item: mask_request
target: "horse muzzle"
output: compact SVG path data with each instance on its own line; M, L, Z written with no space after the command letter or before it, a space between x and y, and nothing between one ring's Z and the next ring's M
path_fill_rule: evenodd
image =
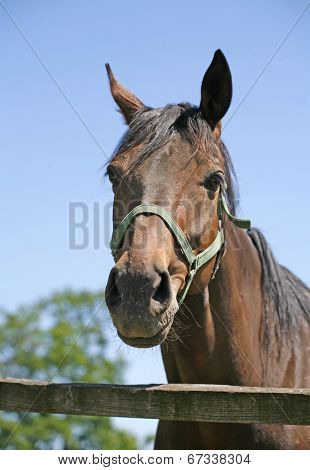
M176 297L173 289L169 272L166 269L160 272L154 268L142 272L136 269L120 266L117 263L110 274L106 290L106 302L114 324L121 339L130 346L143 348L152 347L162 343L166 339L173 321L174 315L178 308Z

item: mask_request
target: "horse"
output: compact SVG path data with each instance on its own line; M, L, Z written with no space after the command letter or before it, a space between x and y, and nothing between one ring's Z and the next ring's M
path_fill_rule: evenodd
M229 66L222 51L217 50L202 80L200 106L194 106L186 102L155 108L149 107L116 80L110 66L106 63L111 93L128 127L107 165L107 173L114 191L112 252L115 258L115 264L109 275L106 291L106 303L119 337L128 345L138 348L160 346L168 383L211 384L262 387L310 387L309 356L310 297L308 288L291 272L276 261L262 233L236 218L238 199L237 183L230 155L221 138L221 121L230 106L232 95L232 79ZM176 422L159 420L154 449L308 449L310 442L310 427L293 425L208 423L202 422Z

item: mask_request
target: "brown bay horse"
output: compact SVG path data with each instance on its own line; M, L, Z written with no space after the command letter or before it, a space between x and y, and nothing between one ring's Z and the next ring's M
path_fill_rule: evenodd
M310 297L308 288L288 270L277 263L262 234L257 229L243 230L234 223L237 195L233 169L228 152L221 139L221 120L229 107L232 95L232 85L230 69L222 52L217 51L203 79L200 107L183 103L152 110L114 79L111 69L107 66L112 94L128 125L128 130L115 151L106 169L115 194L113 219L115 232L122 225L124 230L114 251L116 263L110 274L106 291L106 301L119 336L129 346L144 348L161 344L163 360L169 383L226 384L247 386L310 388L309 335ZM308 426L248 425L159 421L155 444L156 449L305 449L310 447L310 432ZM183 244L188 244L192 258L208 252L208 256L202 265L197 265L192 277ZM223 237L214 251L207 252L219 234ZM222 194L227 202L227 210L220 211ZM123 219L131 213L131 219L125 228ZM180 295L188 288L184 302L180 303ZM178 240L175 232L178 228L182 234ZM140 212L130 213L139 206Z

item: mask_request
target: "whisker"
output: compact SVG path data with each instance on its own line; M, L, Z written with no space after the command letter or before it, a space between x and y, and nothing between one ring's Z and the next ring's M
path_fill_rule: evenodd
M203 328L203 326L199 324L199 323L192 312L189 308L185 303L183 303L181 308L180 310L184 307L185 307L192 317L194 321L199 328ZM181 312L184 313L186 312Z

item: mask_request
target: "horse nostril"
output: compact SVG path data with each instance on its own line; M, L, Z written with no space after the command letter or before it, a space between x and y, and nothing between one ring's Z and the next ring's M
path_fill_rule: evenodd
M164 306L168 306L170 304L172 296L170 277L169 272L165 271L159 275L161 278L160 283L153 294L152 299L158 302Z
M121 295L117 286L116 281L116 272L112 270L112 271L109 278L106 290L106 300L107 300L110 307L115 307L121 303Z
M151 270L147 273L127 272L114 267L111 272L108 281L106 289L106 302L108 307L113 314L120 314L121 305L125 311L132 309L137 311L140 315L142 311L149 312L153 315L159 315L168 308L172 300L173 294L169 272L165 271L161 273L155 270Z

